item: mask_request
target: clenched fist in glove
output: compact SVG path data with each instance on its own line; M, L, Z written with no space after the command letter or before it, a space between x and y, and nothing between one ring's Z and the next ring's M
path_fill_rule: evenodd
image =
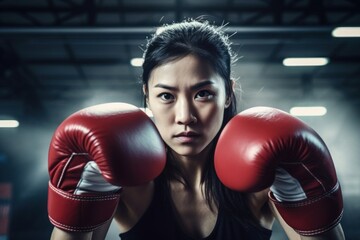
M150 118L141 110L131 105L123 103L108 103L86 108L71 115L56 129L50 144L48 164L50 178L48 196L48 212L51 223L58 228L68 231L77 232L92 231L111 219L118 202L122 186L132 186L146 183L152 180L160 174L165 166L166 156L163 142Z
M264 107L256 107L244 111L235 116L227 125L220 136L215 152L215 166L218 177L226 186L234 190L250 192L256 192L270 187L269 197L274 203L278 211L287 224L302 235L315 235L329 230L339 223L343 212L343 204L341 191L332 159L327 147L319 135L302 121L280 110Z

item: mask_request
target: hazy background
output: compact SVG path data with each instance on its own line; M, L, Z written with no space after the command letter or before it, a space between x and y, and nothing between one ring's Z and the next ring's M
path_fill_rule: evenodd
M95 104L114 101L123 101L142 107L141 89L139 82L141 68L130 65L131 58L141 58L146 39L162 24L181 20L185 18L201 16L216 24L228 23L225 29L233 41L233 49L240 58L233 67L233 76L237 79L239 110L254 106L263 105L275 107L288 111L294 106L326 106L327 114L320 117L300 117L319 132L331 151L343 191L345 208L342 224L348 240L360 239L359 221L360 217L360 130L359 125L360 107L360 38L333 38L331 32L336 26L360 26L360 2L353 0L318 0L314 1L258 0L249 1L239 0L151 0L22 0L18 1L0 0L0 119L17 119L20 124L18 128L0 129L0 217L4 220L0 230L0 239L49 239L51 228L46 211L47 191L47 152L51 136L57 125L67 116L77 110ZM319 67L284 67L281 61L286 57L327 57L330 61L328 65ZM276 227L272 239L285 239L281 230ZM117 235L117 229L111 228L108 240Z

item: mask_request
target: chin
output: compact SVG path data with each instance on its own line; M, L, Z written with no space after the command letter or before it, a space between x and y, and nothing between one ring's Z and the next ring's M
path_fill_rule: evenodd
M176 154L180 156L189 157L196 156L204 152L205 149L207 149L206 146L199 147L195 147L192 145L190 145L188 146L175 147L171 149L176 153Z
M198 155L201 151L198 151L194 149L173 149L173 150L177 155L181 156L190 157L190 156L194 156Z

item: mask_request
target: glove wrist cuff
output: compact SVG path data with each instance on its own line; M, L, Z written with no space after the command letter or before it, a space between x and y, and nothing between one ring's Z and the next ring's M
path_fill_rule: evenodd
M63 230L74 232L81 232L92 231L106 222L112 219L113 215L118 203L120 195L120 192L114 193L90 194L76 195L63 191L55 187L49 181L48 192L48 213L50 222L55 226Z
M337 183L331 190L318 197L301 201L292 202L288 201L279 202L270 190L269 197L274 204L279 213L288 225L301 235L310 236L319 234L327 231L335 227L341 220L343 213L343 205L340 185Z

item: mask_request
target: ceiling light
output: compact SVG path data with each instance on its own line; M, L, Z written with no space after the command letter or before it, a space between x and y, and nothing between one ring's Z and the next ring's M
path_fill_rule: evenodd
M332 36L335 37L360 37L360 27L336 27L332 32Z
M0 120L0 128L15 128L19 126L19 122L16 120Z
M144 61L144 59L142 58L132 58L130 62L132 66L137 67L141 67Z
M283 61L283 65L286 66L323 66L327 64L328 64L329 60L328 58L318 57L313 57L311 58L285 58Z
M325 107L321 106L312 106L310 107L294 107L290 109L290 114L294 115L295 116L323 116L327 113L327 109Z

